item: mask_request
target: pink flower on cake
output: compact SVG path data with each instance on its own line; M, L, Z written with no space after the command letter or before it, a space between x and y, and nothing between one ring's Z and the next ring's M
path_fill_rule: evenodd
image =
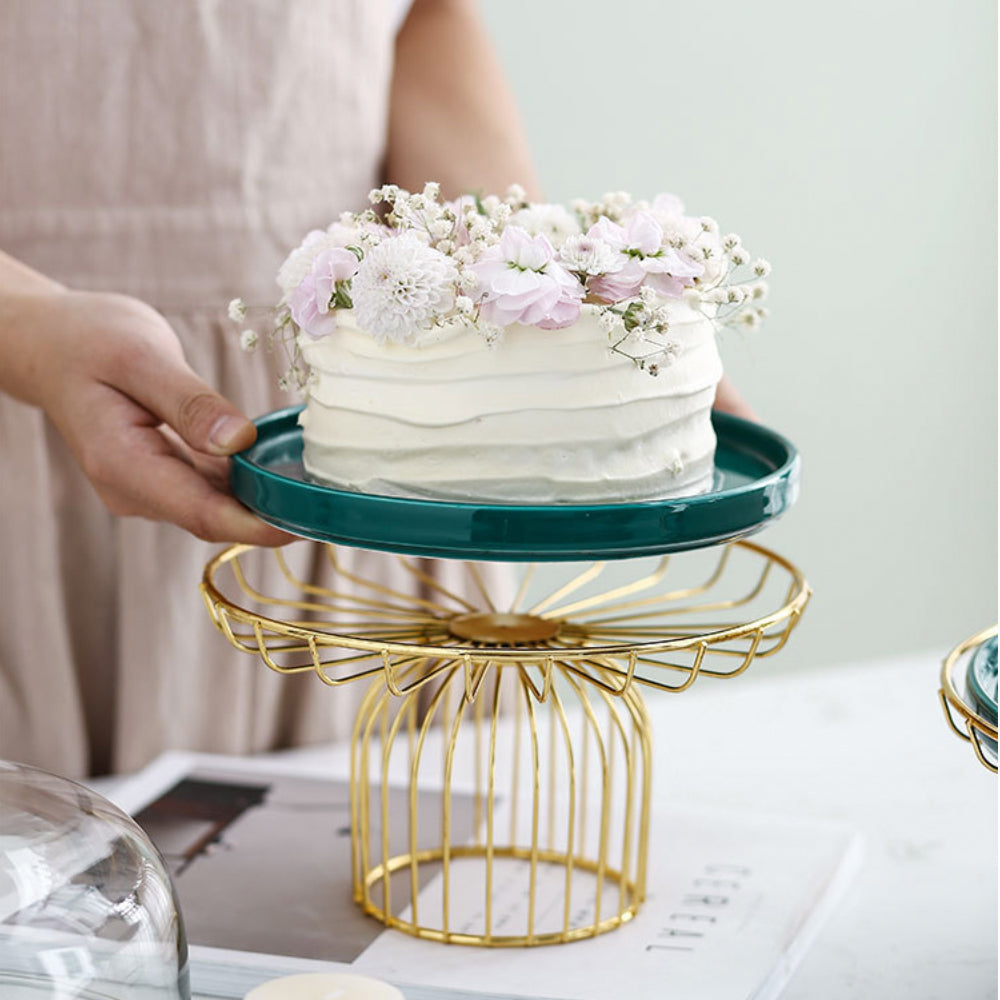
M604 301L615 302L635 296L644 283L663 295L676 298L704 271L702 265L663 243L663 229L652 215L643 211L634 211L622 226L602 216L590 229L586 235L613 248L618 254L618 268L611 272L591 278L588 283L588 289Z
M387 340L402 343L413 340L420 331L429 329L438 318L448 313L454 306L458 270L452 259L426 243L409 229L397 236L385 239L366 253L352 282L351 290L355 315L358 325L380 341Z
M580 282L555 260L555 250L544 235L532 236L518 226L508 226L503 232L499 243L489 247L470 269L476 274L479 284L476 295L484 321L502 326L518 323L552 329L568 326L578 319L584 291Z
M329 335L336 328L336 315L332 307L338 282L350 280L358 269L358 257L352 252L342 248L332 248L321 251L315 259L311 269L289 296L288 303L292 317L298 326L309 336L316 339Z

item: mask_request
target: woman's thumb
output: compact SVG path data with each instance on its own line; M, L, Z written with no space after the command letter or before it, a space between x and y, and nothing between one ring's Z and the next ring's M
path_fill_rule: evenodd
M256 427L235 405L201 381L187 365L159 357L146 371L133 370L130 377L126 375L124 388L130 396L177 432L187 445L199 452L215 455L230 455L249 446L256 438Z

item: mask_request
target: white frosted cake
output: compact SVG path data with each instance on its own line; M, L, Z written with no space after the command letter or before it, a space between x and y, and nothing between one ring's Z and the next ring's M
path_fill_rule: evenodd
M346 317L334 336L302 343L303 357L315 376L302 417L305 467L311 475L349 489L371 493L528 502L600 502L661 497L704 491L711 486L715 440L709 413L722 370L712 324L679 302L670 332L680 349L670 365L654 379L629 358L612 354L595 311L588 310L570 327L547 331L519 324L507 327L495 348L487 348L474 328L453 327L424 334L416 346L377 343Z
M293 359L284 381L305 390L303 461L309 476L343 489L376 494L511 503L609 503L703 493L712 485L715 442L710 413L722 369L715 338L721 325L757 326L764 313L766 261L750 261L737 236L720 236L712 219L689 217L676 197L662 194L649 204L618 194L571 206L529 204L516 186L505 196L441 202L435 183L416 196L390 186L371 192L380 210L345 216L324 231L313 231L284 263L277 278L283 293L272 338L285 341ZM240 320L245 308L236 300L230 310ZM749 281L734 275L749 264Z

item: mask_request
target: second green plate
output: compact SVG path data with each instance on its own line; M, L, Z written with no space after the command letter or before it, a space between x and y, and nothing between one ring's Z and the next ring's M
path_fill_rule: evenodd
M232 460L231 485L237 498L264 520L291 533L315 540L428 557L512 561L562 561L637 557L699 548L753 534L788 510L797 498L800 462L796 449L784 437L760 425L721 413L712 414L717 437L715 482L709 492L685 498L624 503L527 505L439 501L363 494L336 489L310 480L302 466L302 435L297 420L301 407L291 407L259 417L257 442Z

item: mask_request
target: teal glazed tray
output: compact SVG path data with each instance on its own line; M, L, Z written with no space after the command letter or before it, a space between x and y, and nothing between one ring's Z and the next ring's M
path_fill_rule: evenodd
M255 421L259 433L254 445L233 457L230 482L235 496L263 520L293 534L320 541L426 557L504 561L562 561L627 558L689 550L741 538L759 531L790 508L798 494L800 459L794 446L780 435L760 425L721 413L712 414L717 437L715 478L711 491L686 498L609 504L563 504L529 505L445 501L363 494L332 488L309 479L302 464L302 435L297 419L301 406L272 412Z

